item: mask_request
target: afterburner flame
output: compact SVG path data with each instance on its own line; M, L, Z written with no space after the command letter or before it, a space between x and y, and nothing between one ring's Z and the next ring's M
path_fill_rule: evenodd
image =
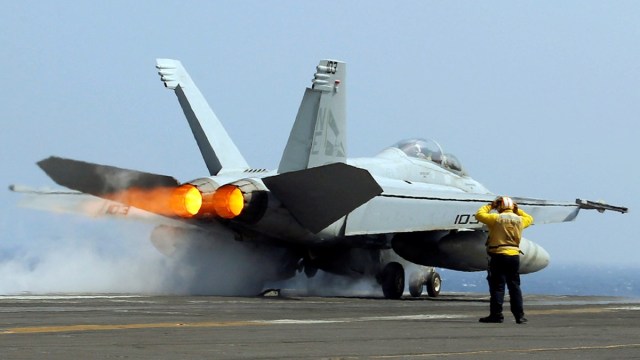
M198 189L192 185L187 184L176 187L162 187L150 189L131 188L105 197L129 205L158 214L168 216L177 216L187 218L191 217L197 214L202 204L202 196Z
M228 220L240 215L244 207L244 198L242 193L239 188L233 185L224 185L217 189L212 198L212 205L217 215Z
M227 219L231 219L240 215L245 206L243 194L237 186L231 185L221 186L212 193L203 194L194 186L190 184L185 184L178 187L162 187L150 189L131 188L105 197L109 199L162 215L174 217L190 218L195 216L202 218L216 216Z
M175 214L182 217L190 217L196 215L202 206L202 196L200 192L196 187L187 184L179 187L173 192L170 202L171 207Z

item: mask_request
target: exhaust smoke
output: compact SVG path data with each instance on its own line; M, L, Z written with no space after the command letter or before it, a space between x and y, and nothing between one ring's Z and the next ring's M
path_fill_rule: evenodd
M98 222L56 217L57 221L41 228L46 234L35 238L24 238L10 247L3 245L0 249L0 295L71 293L122 293L176 295L190 294L225 295L255 295L261 292L263 283L282 276L283 266L290 255L285 250L257 248L229 239L216 239L199 235L181 239L184 243L173 256L167 257L154 248L149 239L152 228L145 224L124 223L117 221L102 221Z

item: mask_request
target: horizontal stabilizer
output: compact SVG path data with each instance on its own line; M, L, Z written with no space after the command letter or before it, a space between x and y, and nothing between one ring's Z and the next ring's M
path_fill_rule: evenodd
M158 225L168 225L176 227L189 228L196 228L197 226L191 223L153 213L142 209L115 201L108 200L90 195L68 190L36 189L20 185L11 185L10 190L16 192L22 193L26 195L19 200L18 205L25 208L56 213L66 213L85 216L92 218L115 218L127 220L140 221Z
M65 189L38 188L34 188L26 185L16 184L9 185L9 190L13 192L27 194L39 195L68 194L80 194L79 192Z
M97 196L114 193L131 188L148 189L160 187L175 187L179 185L178 181L173 177L125 169L109 166L62 158L52 156L37 163L40 168L53 180L58 184L65 187L85 193Z
M382 189L373 178L368 171L341 163L326 165L264 178L263 182L276 198L280 200L298 222L312 232L317 233L334 222L381 193Z

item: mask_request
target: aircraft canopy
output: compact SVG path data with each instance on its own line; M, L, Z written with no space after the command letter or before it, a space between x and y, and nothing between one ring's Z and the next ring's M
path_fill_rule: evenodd
M436 141L429 139L416 138L401 140L392 146L398 148L410 157L431 161L447 169L458 173L462 173L464 172L460 161L452 154L448 153L444 153L440 145Z

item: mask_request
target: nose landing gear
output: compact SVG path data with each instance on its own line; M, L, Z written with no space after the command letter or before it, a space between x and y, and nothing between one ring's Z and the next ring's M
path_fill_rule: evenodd
M418 271L412 273L409 282L409 291L412 297L420 297L426 284L427 291L428 297L437 297L441 290L441 278L439 274L433 268L427 273L425 273Z

